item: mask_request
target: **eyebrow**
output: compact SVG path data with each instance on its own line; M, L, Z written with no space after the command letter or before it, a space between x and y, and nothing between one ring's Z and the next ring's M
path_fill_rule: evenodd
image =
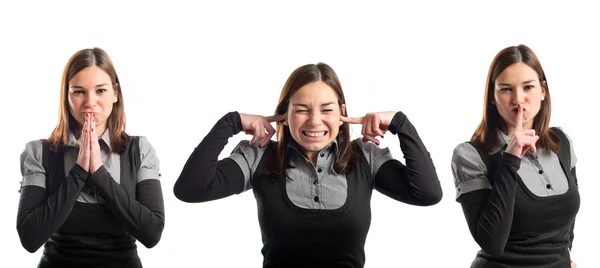
M297 104L293 104L293 106L299 106L307 108L309 107L309 105L300 103L295 103ZM331 105L336 103L334 102L327 102L329 103L325 103L321 104L321 107Z
M496 85L501 86L513 86L509 83L499 83ZM522 84L526 84L531 83L537 81L535 80L528 80L523 82L522 83Z
M69 88L85 89L84 88L83 86L76 85L74 85ZM107 86L109 84L105 83L103 84L99 84L95 86L96 88L99 87Z

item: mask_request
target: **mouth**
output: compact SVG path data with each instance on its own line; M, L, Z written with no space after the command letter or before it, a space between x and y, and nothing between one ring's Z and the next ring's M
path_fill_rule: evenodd
M514 113L516 115L518 112L518 107L515 107L511 109L511 113ZM524 106L523 109L524 114L527 110Z
M326 131L302 131L302 134L307 137L310 138L315 139L319 139L325 136L328 132Z

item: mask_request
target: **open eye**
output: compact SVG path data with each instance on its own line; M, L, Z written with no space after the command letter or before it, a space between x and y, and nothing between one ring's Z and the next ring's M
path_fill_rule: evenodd
M505 87L506 88L500 88L500 91L510 91L513 89L509 88Z
M99 89L98 90L97 88L96 93L100 94L105 92L108 90L101 88Z
M523 88L526 90L530 90L534 88L536 86L532 85L527 85Z

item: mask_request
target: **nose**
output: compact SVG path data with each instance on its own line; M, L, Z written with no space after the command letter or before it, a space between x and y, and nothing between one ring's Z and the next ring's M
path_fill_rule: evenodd
M84 106L85 105L87 107L94 107L96 103L96 98L95 94L85 94Z
M522 88L518 88L513 91L514 92L513 97L513 104L517 105L522 104L524 103L525 95L525 93Z
M313 113L315 112L311 113L309 120L308 120L310 125L315 126L320 125L321 122L321 120L322 122L320 113Z

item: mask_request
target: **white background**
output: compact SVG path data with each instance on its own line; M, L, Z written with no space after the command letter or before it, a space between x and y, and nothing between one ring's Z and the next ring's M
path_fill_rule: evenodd
M600 21L597 8L572 0L562 5L538 1L421 1L391 2L307 1L230 1L191 3L174 1L154 2L65 1L13 2L3 1L0 5L0 71L2 131L2 172L0 200L3 218L0 227L3 267L35 267L43 250L30 254L21 247L15 226L20 178L19 156L28 141L47 137L57 122L60 77L68 58L79 49L97 46L106 50L113 59L121 81L127 113L127 131L132 135L146 135L160 157L166 212L166 224L161 242L154 248L146 249L139 243L139 254L146 267L261 267L261 241L254 198L251 192L208 203L188 204L178 201L172 193L172 187L190 153L219 118L230 111L269 115L273 112L284 82L295 68L308 63L326 62L336 69L345 91L349 116L361 116L368 112L394 110L404 111L417 129L433 158L444 192L443 201L432 207L414 207L394 201L376 192L372 200L372 222L366 245L366 267L468 267L478 248L468 230L460 205L455 200L450 160L454 146L469 139L481 118L485 80L490 62L498 51L509 45L527 44L538 54L548 77L553 107L551 125L561 126L574 141L581 198L572 257L582 267L598 267L598 227L599 181L596 171L598 146L595 142L599 100L598 88L599 54L598 28ZM403 161L396 137L388 133L380 146L391 147L394 156ZM250 138L241 134L231 139L220 157L225 157L241 139ZM359 137L360 129L354 126L353 137Z

